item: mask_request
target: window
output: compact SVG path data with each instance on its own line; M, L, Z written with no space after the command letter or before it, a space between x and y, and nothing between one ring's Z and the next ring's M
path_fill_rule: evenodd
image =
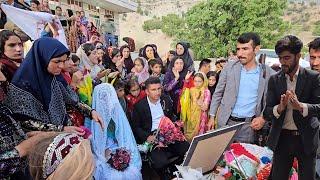
M68 5L70 5L71 1L70 3L70 0L67 0Z

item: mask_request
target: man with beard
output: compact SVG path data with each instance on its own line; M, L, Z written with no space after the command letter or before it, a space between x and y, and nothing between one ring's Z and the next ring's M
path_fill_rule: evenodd
M255 57L260 48L260 38L256 33L251 32L245 33L240 36L237 41L237 58L240 60L228 62L222 71L214 94L213 93L210 109L210 120L208 123L208 129L212 129L214 122L215 116L219 107L221 108L217 115L218 119L218 128L222 127L226 125L232 125L237 124L240 122L247 122L238 133L235 140L239 142L253 143L255 140L255 135L258 129L259 130L264 126L265 121L262 115L262 111L265 106L265 101L268 79L273 71L268 67L262 64L258 63Z
M310 64L311 69L316 71L319 72L320 72L320 38L317 38L310 42L308 46L309 46ZM316 171L318 176L317 176L319 179L320 175L320 147L318 146L317 158L316 163Z
M301 56L301 50L303 46L301 40L294 36L288 35L283 38L276 43L275 50L279 58L281 65L281 71L270 77L268 88L266 109L264 112L264 116L268 121L272 121L272 125L267 144L274 152L272 169L270 178L274 180L279 180L288 179L295 156L298 160L298 167L299 180L315 180L315 174L316 155L319 138L319 122L318 118L320 105L320 78L319 73L311 70L305 69L299 66L299 60Z

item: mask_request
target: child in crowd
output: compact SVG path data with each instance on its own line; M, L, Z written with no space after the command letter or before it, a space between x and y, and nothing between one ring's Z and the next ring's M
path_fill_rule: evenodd
M131 119L131 114L134 108L134 105L146 96L146 94L144 90L141 90L141 88L137 80L133 79L131 79L127 84L126 91L127 89L127 94L126 98L128 105L128 111L127 109L129 119Z
M208 89L208 80L206 76L201 72L197 72L194 76L192 84L188 83L190 77L186 76L185 85L183 92L181 96L181 116L184 123L184 132L186 137L188 141L191 141L194 136L202 134L207 131L208 115L208 111L211 97L210 92ZM188 87L186 87L186 84L189 84Z
M71 59L73 63L71 69L71 74L72 74L78 71L79 70L80 58L75 54L77 53L71 53L70 55L70 59Z
M125 113L126 111L127 113L127 103L125 97L125 88L126 84L123 81L119 80L115 82L114 85L115 91L116 89L117 96L122 107Z
M218 73L214 71L210 71L207 73L208 83L208 88L210 91L210 92L212 96L214 92L218 81Z
M143 57L139 57L134 60L134 67L132 69L131 79L137 79L139 85L143 85L145 81L149 78L148 67L147 61Z
M161 61L156 59L154 59L149 61L150 71L151 76L150 74L150 76L154 77L158 77L160 80L162 85L164 78L164 74L161 73L162 71L163 66Z

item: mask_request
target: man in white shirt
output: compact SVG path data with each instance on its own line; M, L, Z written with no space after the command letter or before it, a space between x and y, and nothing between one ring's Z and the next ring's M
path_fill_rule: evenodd
M132 116L132 120L131 124L134 135L138 144L142 144L147 141L147 142L152 143L155 141L154 131L158 129L159 124L162 117L165 116L174 121L176 119L173 112L172 101L168 96L162 95L162 86L159 78L155 77L150 77L145 83L147 97L142 99L135 105ZM164 170L171 164L170 159L173 157L178 157L178 160L173 163L177 164L181 163L189 147L189 143L185 141L181 142L176 142L173 144L168 145L168 147L160 148L156 148L150 152L150 156L153 168L155 168L158 174L163 178L165 175Z

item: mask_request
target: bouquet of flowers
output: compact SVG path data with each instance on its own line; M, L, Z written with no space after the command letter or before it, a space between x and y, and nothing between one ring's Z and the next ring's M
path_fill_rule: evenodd
M138 148L140 152L146 153L156 148L166 147L170 144L172 144L176 142L177 141L185 141L186 139L184 135L181 130L183 126L183 122L182 121L178 121L173 123L168 117L163 116L160 121L160 122L158 129L154 133L155 138L156 136L156 140L152 143L147 142L147 141L140 145L138 145Z
M130 155L129 151L123 148L118 148L115 153L111 153L111 156L107 162L111 165L111 167L119 171L123 171L129 166L130 160Z
M155 137L156 135L156 140L154 145L157 145L154 147L166 147L170 144L174 144L177 141L185 141L186 139L184 135L181 130L181 129L183 126L183 125L182 121L178 121L174 123L167 117L163 116L161 120L157 131L156 132Z

